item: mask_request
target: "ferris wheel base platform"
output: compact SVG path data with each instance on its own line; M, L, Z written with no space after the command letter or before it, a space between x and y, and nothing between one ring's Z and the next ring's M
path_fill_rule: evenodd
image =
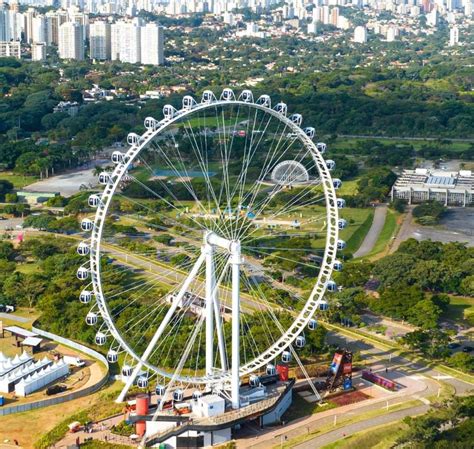
M174 449L180 447L191 447L195 448L206 447L224 443L232 439L232 431L241 427L244 423L252 421L261 427L280 422L282 416L292 403L292 389L296 380L292 379L286 382L280 382L266 388L266 394L261 399L244 406L237 410L226 409L225 413L216 416L199 418L192 414L188 415L174 416L167 414L158 415L152 422L152 414L145 416L131 416L129 420L133 422L146 421L146 447L165 447L169 449ZM250 389L243 387L241 391L241 397L243 400Z

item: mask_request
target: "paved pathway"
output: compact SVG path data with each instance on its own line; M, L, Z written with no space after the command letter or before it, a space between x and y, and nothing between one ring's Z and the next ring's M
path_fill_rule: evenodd
M27 323L31 320L30 319L12 314L10 313L2 313L4 312L0 313L0 319L6 319L23 323Z
M408 416L413 416L426 413L429 409L429 405L421 405L410 409L396 411L389 414L377 416L369 420L351 424L315 437L303 443L294 446L295 449L314 449L322 447L333 442L341 440L347 436L381 425L393 423L398 421Z
M372 251L384 226L387 212L387 205L382 205L375 208L374 218L370 229L365 237L365 238L358 250L354 253L354 257L362 257L366 255Z

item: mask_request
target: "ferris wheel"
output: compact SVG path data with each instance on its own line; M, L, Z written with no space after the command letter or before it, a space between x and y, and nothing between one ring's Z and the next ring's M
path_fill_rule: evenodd
M95 217L83 218L81 226L87 237L79 244L78 253L88 258L76 273L86 284L79 300L87 308L86 323L97 328L95 344L107 347L107 361L120 363L124 387L117 401L122 401L133 384L143 387L155 386L157 395L179 400L190 387L198 397L205 390L217 391L227 396L233 408L239 408L239 385L242 378L263 372L274 374L276 362L291 360L317 326L316 315L327 310L326 291L338 291L331 272L343 268L335 255L346 246L338 231L347 225L337 211L345 205L335 194L342 182L331 177L335 162L323 158L327 145L315 142L315 128L302 126L303 117L298 113L289 114L285 103L274 103L268 94L255 98L250 90L243 90L238 96L227 87L219 97L207 89L200 100L184 95L181 106L165 105L161 121L148 116L144 121L145 132L129 133L127 151L113 151L112 158L113 168L106 169L98 177L103 190L88 197L89 207L96 208Z

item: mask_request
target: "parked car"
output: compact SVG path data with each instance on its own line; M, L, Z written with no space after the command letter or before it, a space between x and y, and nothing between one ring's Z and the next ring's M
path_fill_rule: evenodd
M461 345L458 343L454 342L447 344L448 349L456 349L460 347Z
M463 352L468 353L473 351L474 349L474 347L470 346L467 346L463 347Z
M47 388L46 393L46 395L50 396L53 395L61 393L67 390L67 386L63 384L55 384L57 385L53 385Z
M0 312L11 313L15 311L15 306L12 305L0 304Z

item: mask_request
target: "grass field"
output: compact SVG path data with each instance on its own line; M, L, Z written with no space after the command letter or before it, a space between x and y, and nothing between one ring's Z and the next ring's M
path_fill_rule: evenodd
M0 417L0 442L18 440L19 444L26 449L32 449L35 442L48 432L57 426L61 423L67 424L71 422L70 418L83 409L91 407L95 407L98 416L108 416L110 407L115 403L108 396L112 397L118 393L120 385L117 381L106 389L92 395L46 408L37 409L27 412ZM103 397L107 397L106 401Z
M450 296L450 303L446 311L443 315L444 318L450 319L459 323L460 322L469 323L471 326L474 322L474 298L463 297L457 296Z
M38 178L33 176L27 176L17 175L13 173L9 172L1 172L0 175L0 180L7 180L11 182L13 184L15 189L20 189L36 181L37 181Z
M373 221L374 215L374 209L367 209L368 214L364 221L360 224L347 241L347 251L350 253L354 253L360 246L364 240L371 227Z
M353 195L357 194L358 190L358 179L354 179L352 180L347 180L349 181L344 180L341 187L337 190L337 194L340 196L346 196Z
M402 431L406 429L406 425L399 422L383 426L381 426L371 430L354 434L343 439L325 446L321 449L365 449L369 448L374 449L386 449L391 448Z

